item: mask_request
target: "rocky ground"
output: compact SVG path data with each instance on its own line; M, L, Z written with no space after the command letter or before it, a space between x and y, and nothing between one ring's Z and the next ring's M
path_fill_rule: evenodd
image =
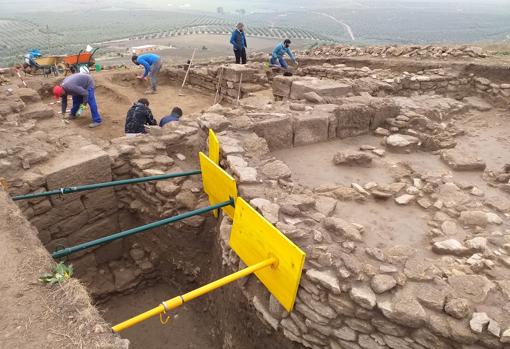
M486 53L473 48L357 48L336 47L319 49L301 57L302 65L293 77L283 77L255 62L244 68L223 67L218 63L193 69L190 82L201 94L213 95L219 85L225 103L206 107L213 98L205 99L179 125L165 130L153 129L148 136L133 140L93 137L78 124L67 124L55 114L56 105L48 105L45 83L32 82L36 90L18 87L9 77L0 94L0 173L6 178L12 195L42 189L54 178L43 169L61 155L95 142L105 153L93 161L106 161L110 179L158 173L194 165L191 151L205 143L209 127L218 133L222 149L222 165L237 178L240 194L308 254L294 312L287 315L253 278L242 285L244 293L271 334L278 334L297 347L337 349L407 348L506 349L510 346L510 173L509 107L510 86L505 79L505 65L498 80L491 74L475 74L466 67L448 63L450 58L462 57L485 59ZM190 181L135 188L131 192L117 191L107 201L120 204L113 210L97 206L105 197L82 201L86 211L119 215L120 208L157 217L205 205L198 183ZM152 260L152 251L130 247L122 265L108 263L111 292L123 292L127 286L144 281L143 264ZM48 247L55 244L64 231L47 227L40 217L61 205L48 199L20 205L24 213L37 226L44 225L38 236ZM116 97L134 87L126 72L99 75L104 95L111 94L117 106L125 103ZM332 61L343 56L366 54L378 59L389 55L407 59L406 71L386 61L368 66ZM236 270L242 264L227 245L230 221L223 217L218 234L224 265ZM411 60L416 55L438 60L438 66L421 66ZM163 75L169 81L178 81L183 69L171 67ZM162 97L154 108L162 108L168 102ZM192 222L188 228L202 226L202 220ZM130 273L125 263L138 265ZM154 262L147 274L153 278ZM93 279L95 274L88 273L84 279Z

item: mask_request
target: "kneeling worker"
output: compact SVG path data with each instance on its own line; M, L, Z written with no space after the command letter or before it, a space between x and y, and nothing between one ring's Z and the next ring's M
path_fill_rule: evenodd
M77 118L77 112L88 104L90 108L92 118L92 122L88 127L93 128L100 126L102 123L101 117L98 111L97 105L95 97L94 81L92 77L85 73L76 73L66 78L65 78L61 84L54 87L53 92L55 99L61 98L61 110L63 115L65 115L67 108L67 97L68 95L72 96L73 104L68 119L72 120Z
M271 56L270 63L272 66L276 66L279 62L279 66L284 69L288 69L288 65L284 59L284 55L287 54L290 58L294 65L298 65L297 61L294 57L290 49L291 40L286 38L283 42L278 44L273 51Z
M180 118L183 114L182 109L178 107L174 107L171 112L171 114L164 117L160 120L159 126L162 127L167 124L171 122L179 121Z
M150 89L147 89L146 93L156 93L157 87L157 76L162 66L162 62L160 56L153 53L149 53L138 56L134 54L132 57L132 62L137 65L141 65L145 68L144 74L136 77L140 79L145 79L149 76L150 82Z
M144 133L146 133L144 125L157 125L157 122L154 118L152 112L149 108L149 101L145 98L141 98L130 108L126 116L125 128L125 132L126 136L135 136Z

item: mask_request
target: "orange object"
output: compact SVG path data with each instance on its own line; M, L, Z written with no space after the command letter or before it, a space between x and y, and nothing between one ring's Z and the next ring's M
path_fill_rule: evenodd
M69 65L84 64L88 64L91 59L92 55L91 53L86 52L76 55L70 55L65 57L63 62Z

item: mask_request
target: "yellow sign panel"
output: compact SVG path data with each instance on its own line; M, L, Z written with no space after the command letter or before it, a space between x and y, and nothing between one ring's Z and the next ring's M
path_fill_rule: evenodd
M215 164L219 165L220 155L220 146L219 141L215 133L212 129L209 129L209 138L208 142L209 146L209 157Z
M235 179L233 178L210 159L204 153L200 152L199 154L204 192L208 194L210 204L212 205L237 198L237 188ZM234 216L234 207L230 206L227 206L222 208L226 214L230 216L233 220Z
M246 265L250 266L271 257L275 257L279 260L277 267L268 267L254 273L271 293L289 313L294 305L304 263L305 253L261 215L243 199L239 197L236 201L235 214L230 239L230 246Z

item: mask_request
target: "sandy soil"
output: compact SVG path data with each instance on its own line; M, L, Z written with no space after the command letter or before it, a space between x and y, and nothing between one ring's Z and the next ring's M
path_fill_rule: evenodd
M293 178L309 188L333 184L350 187L352 182L364 185L369 182L375 182L382 185L392 183L396 164L405 163L418 173L422 174L449 175L458 183L475 185L489 196L497 196L502 195L499 190L490 186L483 180L481 172L454 172L442 162L439 156L423 152L408 154L396 154L387 152L383 158L374 157L373 165L369 168L335 166L331 160L336 152L358 151L361 145L380 147L381 137L367 136L339 139L328 142L277 151L272 154L289 165ZM418 248L420 253L425 256L431 256L426 234L429 229L427 222L431 217L417 206L398 206L392 199L385 203L370 201L363 203L338 201L335 214L351 222L363 222L366 228L364 238L372 247L384 248L396 243ZM488 169L500 170L507 161L510 150L510 139L506 136L510 131L507 111L492 110L488 112L472 112L461 117L463 119L461 127L466 131L466 135L457 139L458 143L457 147L475 153L486 162ZM463 235L462 228L458 234Z
M0 221L2 225L0 229L0 263L2 267L2 276L0 280L0 349L40 349L89 348L106 347L108 343L113 343L114 339L108 327L100 317L96 309L91 306L89 297L84 287L80 285L78 280L72 279L61 285L48 286L39 282L38 278L49 270L54 263L37 237L37 233L13 203L7 204L7 195L0 189ZM89 335L95 333L94 337Z
M205 310L200 312L196 304L189 303L172 312L172 318L165 326L160 323L159 317L155 317L127 330L122 332L122 337L131 340L130 349L189 349L218 348L212 339L215 335L210 325L213 321ZM145 289L135 294L115 297L103 307L105 320L113 324L120 322L158 305L164 300L174 297L178 292L175 288L165 284L159 284L153 287Z
M87 126L91 121L89 109L83 116L75 120L69 122L69 125L80 129L80 132L84 132L86 137L99 138L105 140L110 140L124 135L125 118L128 111L132 104L140 98L147 98L154 116L158 121L164 116L170 113L174 106L178 106L183 110L184 114L182 120L186 120L191 113L199 112L209 107L213 104L214 96L206 95L196 91L185 88L183 91L184 96L179 96L180 86L165 84L159 84L158 89L158 93L153 95L145 95L144 92L146 90L148 82L140 82L135 79L137 71L133 69L133 81L125 82L121 84L113 82L111 77L116 72L102 72L93 74L96 84L96 97L100 113L103 119L103 126L91 130ZM60 104L52 104L56 111L60 112ZM48 100L49 103L53 102Z

